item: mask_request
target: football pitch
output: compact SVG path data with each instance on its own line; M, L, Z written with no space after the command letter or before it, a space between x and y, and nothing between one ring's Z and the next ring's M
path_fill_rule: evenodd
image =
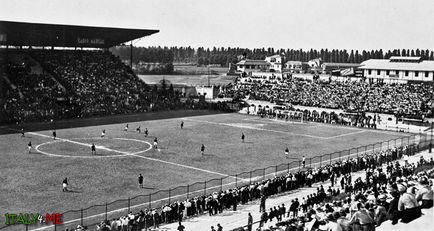
M234 177L236 174L297 161L303 156L307 158L403 137L409 134L316 123L303 123L270 119L231 113L145 121L129 123L129 131L123 131L126 123L63 129L57 130L57 139L52 139L52 130L29 132L22 138L20 133L0 135L1 153L0 196L1 226L4 225L4 213L50 213L77 210L95 205L103 205L119 199L133 198L139 195L146 195L161 190L166 190L213 179L226 178L229 183L246 181L245 177ZM70 192L62 192L62 180L68 178ZM140 173L144 176L144 188L139 188L137 178ZM126 202L108 209L121 209L132 204ZM97 153L92 156L90 145L95 144ZM158 138L158 149L152 147L155 136ZM200 195L219 190L221 186L211 190L196 194ZM29 155L27 147L30 140L33 147ZM284 149L289 148L289 158L285 158ZM150 131L148 137L142 132L146 128ZM245 143L241 141L241 133L245 134ZM205 151L203 156L200 149L205 144ZM178 191L172 190L172 196L176 196ZM106 131L105 137L101 137L102 130ZM94 215L91 211L82 216ZM141 205L135 209L149 208ZM185 128L179 128L182 120ZM142 134L135 130L140 126ZM191 195L195 195L194 190L190 188Z

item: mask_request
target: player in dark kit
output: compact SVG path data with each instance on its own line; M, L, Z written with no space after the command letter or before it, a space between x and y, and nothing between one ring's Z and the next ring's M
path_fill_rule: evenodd
M244 133L243 132L241 136L242 142L243 143L244 143L245 137Z
M138 180L139 188L143 188L143 179L144 179L142 175L143 174L139 174Z
M158 149L158 140L156 136L154 139L154 144L153 145L154 149Z
M56 130L53 130L52 134L53 136L54 141L55 140L57 135L56 132Z
M91 150L91 154L94 155L95 154L96 156L96 148L94 144L95 143L92 143Z
M285 155L287 160L289 157L289 151L288 146L285 150Z
M101 137L102 138L106 137L105 136L106 131L105 128L102 132Z
M28 152L30 155L31 151L32 145L31 141L29 141L28 146Z
M129 125L127 123L125 127L124 126L124 131L128 131Z
M201 155L204 155L205 147L203 143L200 150L201 150Z
M67 179L66 177L63 181L62 186L62 190L63 192L67 192L69 190L67 189L68 183Z
M184 123L182 120L180 127L182 128L180 129L183 129Z
M140 124L138 128L136 128L136 130L140 135L141 131L141 127Z
M148 133L148 129L146 127L144 133L146 138L147 137L149 132Z

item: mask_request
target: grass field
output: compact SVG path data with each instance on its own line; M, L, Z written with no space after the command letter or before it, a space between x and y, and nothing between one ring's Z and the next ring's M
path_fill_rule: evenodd
M128 132L123 131L125 123L65 129L57 130L58 140L51 139L52 130L39 131L28 133L23 139L20 134L0 135L2 161L0 163L0 213L23 212L38 212L43 214L50 212L84 208L96 204L104 204L115 200L127 198L184 185L248 171L298 160L303 156L310 157L401 137L408 134L313 123L299 123L278 121L238 114L219 114L182 118L155 120L130 123ZM61 184L64 177L68 177L71 193L62 193ZM141 189L137 188L137 178L140 172L145 177L145 188ZM149 130L148 138L135 131L138 125ZM154 137L158 137L160 151L151 148ZM97 145L97 155L91 156L90 143ZM27 144L30 140L37 150L33 149L30 155L27 151ZM284 152L285 147L289 147L291 159L285 159ZM201 156L200 149L201 143L206 146L205 155ZM246 142L242 144L240 139L242 131L246 136ZM102 129L106 129L106 138L100 138ZM180 129L180 121L185 122L184 129ZM4 217L0 217L0 222L4 223Z

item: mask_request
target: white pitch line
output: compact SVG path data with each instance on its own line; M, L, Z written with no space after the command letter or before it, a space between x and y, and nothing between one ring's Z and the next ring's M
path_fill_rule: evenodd
M339 135L333 136L328 137L327 139L332 139L340 137L348 136L361 133L366 132L365 130L361 130L361 132L359 129L359 131L348 133L343 134Z
M98 146L100 150L101 149L118 153L130 156L133 156L145 159L163 163L175 166L180 167L191 169L204 172L222 176L235 178L235 177L225 174L208 170L195 167L176 163L162 160L154 158L137 155L137 154L145 152L146 151L133 152L135 153L126 152L112 149L102 146ZM92 146L91 145L86 143L79 142L67 139L61 138L56 138L56 139L88 147ZM50 136L38 133L33 132L29 132L29 134L35 135L43 137L52 138L52 136Z
M208 123L212 124L228 126L232 127L243 128L248 129L265 131L277 133L293 135L303 136L311 138L322 139L328 139L328 137L315 136L311 135L295 133L290 132L280 131L268 129L252 127L247 126L237 125L225 123L214 122L202 120L198 120L186 118L186 120L188 120L198 122Z

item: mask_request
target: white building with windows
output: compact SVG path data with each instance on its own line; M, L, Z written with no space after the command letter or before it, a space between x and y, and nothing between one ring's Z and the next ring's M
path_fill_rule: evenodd
M371 82L398 83L405 83L409 81L413 81L434 82L434 61L429 60L429 61L423 60L419 57L405 57L393 56L388 59L372 59L362 62L359 68L363 70L363 76L367 78Z
M270 64L269 71L274 72L278 72L278 73L282 72L283 65L282 61L283 59L281 55L275 55L267 57L264 60Z

